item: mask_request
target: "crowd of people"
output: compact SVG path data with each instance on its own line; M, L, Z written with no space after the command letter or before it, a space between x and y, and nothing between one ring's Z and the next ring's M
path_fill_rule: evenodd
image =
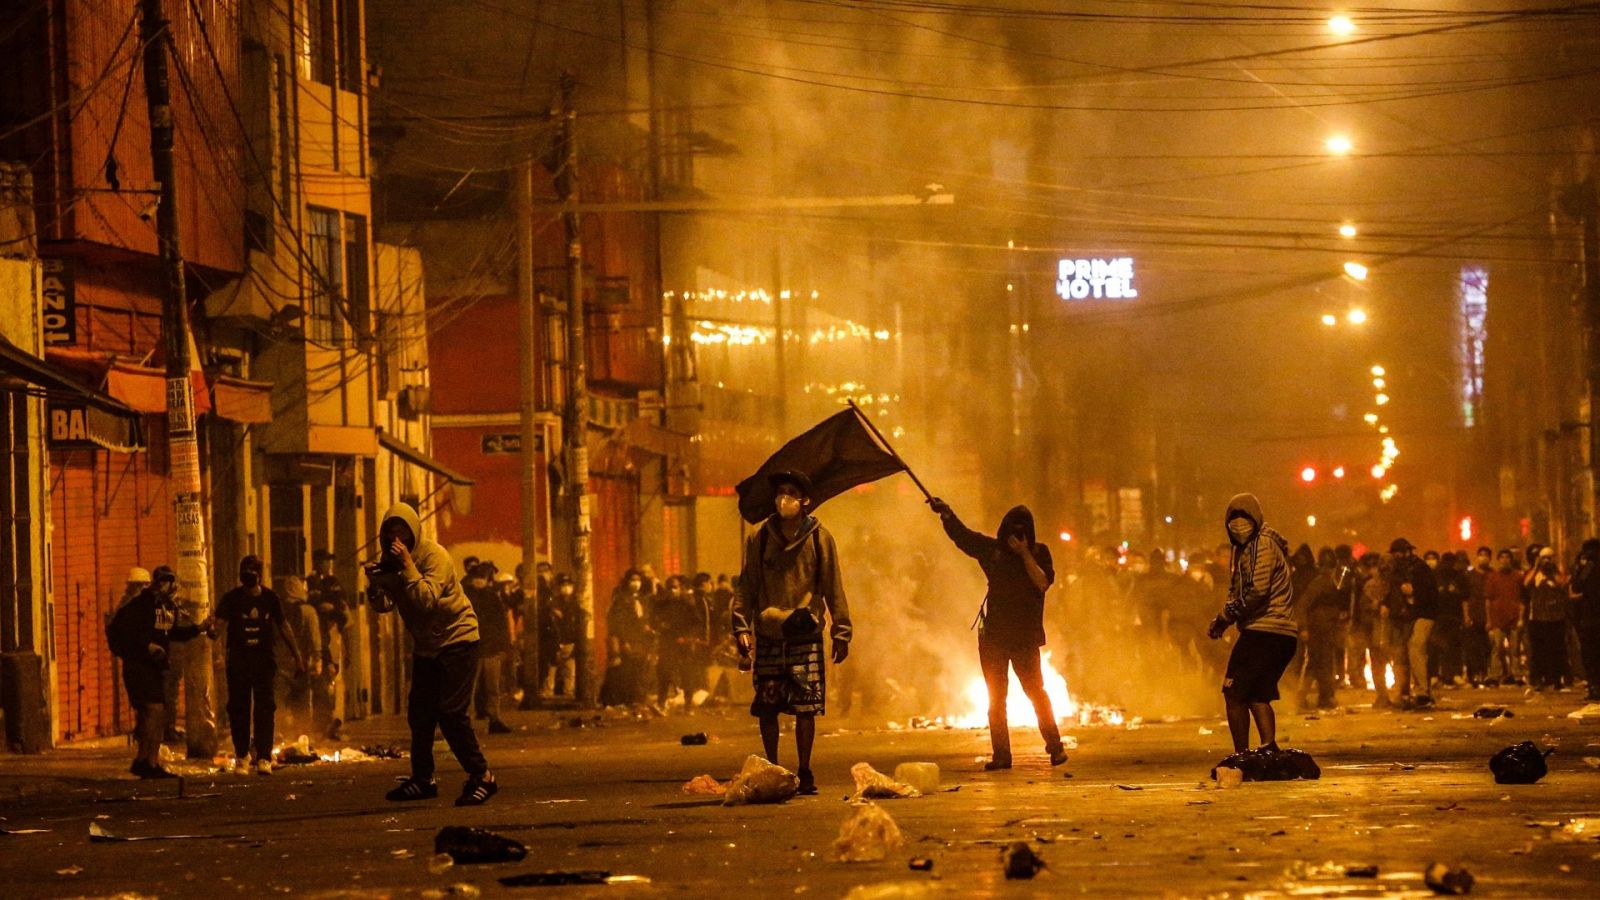
M1589 700L1600 700L1600 540L1588 540L1569 563L1541 544L1497 550L1483 545L1472 551L1423 551L1402 537L1393 541L1386 552L1355 552L1348 544L1314 551L1304 543L1289 556L1299 643L1285 683L1302 709L1332 707L1339 688L1370 689L1375 706L1430 706L1436 690L1521 684L1540 691L1586 687ZM1112 640L1176 655L1203 672L1221 672L1228 648L1203 640L1206 623L1229 588L1227 547L1215 553L1197 552L1182 558L1159 549L1146 553L1119 548L1090 551L1078 562L1065 603L1052 607L1053 633L1072 635L1066 617L1076 624L1077 641ZM1113 612L1087 623L1081 613L1091 603L1104 610L1108 601Z

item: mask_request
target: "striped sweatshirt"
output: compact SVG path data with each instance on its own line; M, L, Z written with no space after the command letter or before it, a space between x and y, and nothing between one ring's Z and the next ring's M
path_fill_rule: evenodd
M1229 598L1222 612L1222 618L1241 629L1297 637L1298 628L1293 616L1294 601L1287 542L1283 537L1264 523L1259 501L1252 494L1239 494L1230 501L1224 524L1240 517L1248 519L1252 526L1249 537L1242 542L1229 533L1232 546Z

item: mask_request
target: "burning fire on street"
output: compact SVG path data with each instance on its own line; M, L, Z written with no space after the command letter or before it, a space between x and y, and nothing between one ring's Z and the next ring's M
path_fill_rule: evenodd
M1051 664L1051 651L1043 651L1041 655L1043 685L1058 723L1065 725L1119 727L1141 722L1138 717L1128 718L1121 707L1082 703L1072 697L1065 679ZM960 696L961 711L952 715L931 718L917 717L910 721L911 728L983 729L988 727L988 689L981 673L975 673L965 683ZM1011 672L1006 704L1008 722L1013 727L1038 727L1038 718L1015 673ZM900 723L891 723L892 729Z

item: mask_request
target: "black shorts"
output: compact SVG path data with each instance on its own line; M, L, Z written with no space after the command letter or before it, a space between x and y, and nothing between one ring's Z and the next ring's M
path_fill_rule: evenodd
M1280 634L1258 631L1244 630L1232 649L1221 692L1229 698L1252 703L1270 702L1279 699L1278 683L1295 654L1297 646L1296 638Z
M122 664L122 676L130 704L135 709L144 706L164 704L164 669L160 667L136 660L124 660Z

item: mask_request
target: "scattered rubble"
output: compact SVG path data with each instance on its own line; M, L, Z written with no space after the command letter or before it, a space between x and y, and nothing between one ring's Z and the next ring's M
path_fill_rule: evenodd
M519 841L481 829L461 826L445 826L436 834L434 848L436 853L447 855L457 864L478 864L522 861L527 855L527 848Z
M1504 707L1484 706L1478 709L1473 713L1473 717L1481 719L1512 718L1515 714L1513 710Z

